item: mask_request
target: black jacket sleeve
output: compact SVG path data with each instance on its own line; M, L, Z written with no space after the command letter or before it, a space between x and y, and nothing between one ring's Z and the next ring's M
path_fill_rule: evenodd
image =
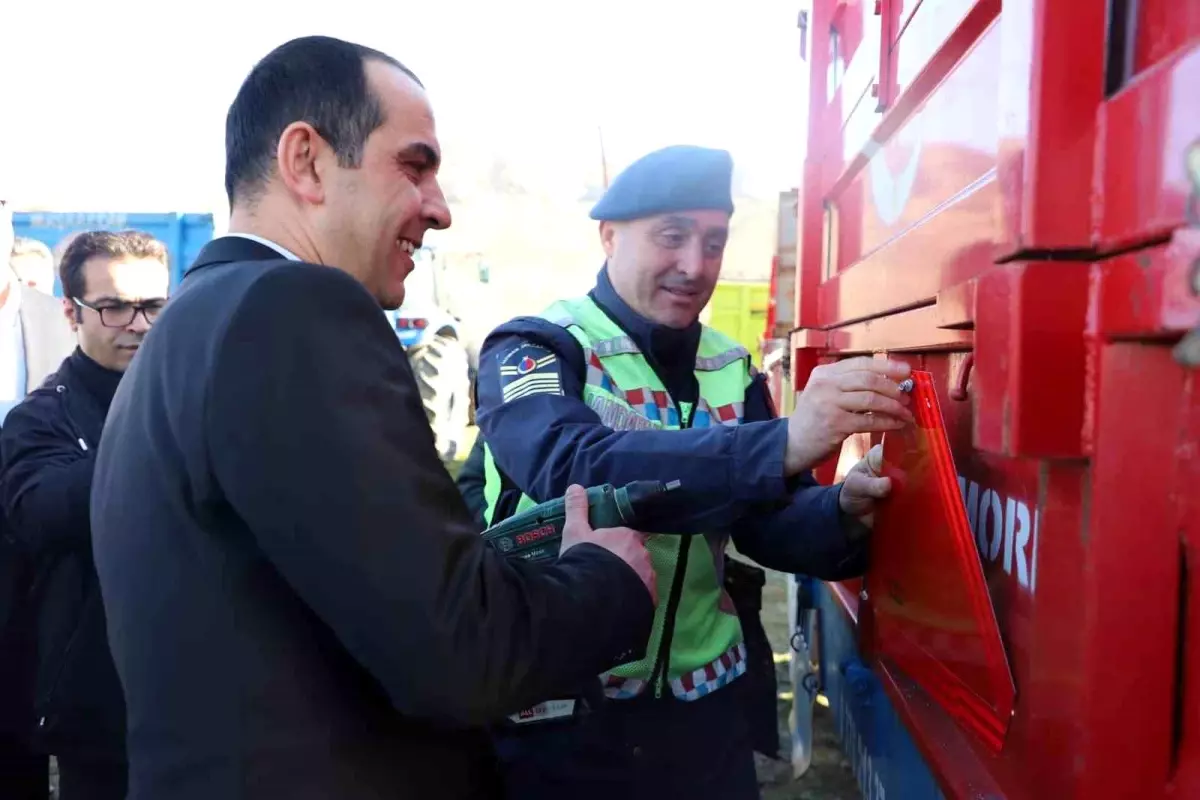
M599 673L639 655L650 632L653 608L649 595L629 566L599 547L582 544L550 566L511 563L485 546L453 482L439 461L408 361L375 301L350 277L334 269L298 264L268 271L248 290L219 341L206 402L207 438L213 472L232 506L252 530L264 554L361 664L379 680L400 712L470 724L483 723L563 692L575 692Z
M53 394L39 390L25 399L9 413L0 432L0 454L3 466L0 476L0 494L14 537L33 552L40 552L77 542L87 542L90 535L90 496L94 464L94 450L86 449L64 420L60 399Z

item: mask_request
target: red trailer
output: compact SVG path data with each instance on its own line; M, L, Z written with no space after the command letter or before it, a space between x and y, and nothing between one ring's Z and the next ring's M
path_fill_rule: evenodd
M817 614L798 615L814 661L866 796L1037 799L1200 798L1200 379L1200 259L1200 0L815 0L801 19L811 86L807 154L799 196L797 258L778 258L776 311L768 338L790 333L786 354L771 359L784 411L815 365L863 353L905 359L929 379L927 449L943 430L956 472L904 484L876 530L876 558L865 581L821 585L799 593ZM873 443L856 438L818 476L832 482ZM892 440L888 453L904 453L905 442Z

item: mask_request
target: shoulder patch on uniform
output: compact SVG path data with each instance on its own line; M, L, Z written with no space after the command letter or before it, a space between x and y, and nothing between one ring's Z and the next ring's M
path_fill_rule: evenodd
M504 403L539 394L563 395L559 358L550 350L538 345L523 343L499 356L499 382Z

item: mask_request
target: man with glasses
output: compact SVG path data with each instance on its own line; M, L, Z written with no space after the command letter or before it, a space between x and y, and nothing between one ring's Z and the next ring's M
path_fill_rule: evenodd
M166 301L169 279L165 246L144 233L95 231L80 234L64 252L59 268L65 314L79 344L52 375L9 413L0 436L0 496L14 535L33 555L36 565L38 650L35 745L58 758L61 800L125 798L126 778L124 697L108 646L104 610L92 557L89 503L96 451L112 399L121 378Z

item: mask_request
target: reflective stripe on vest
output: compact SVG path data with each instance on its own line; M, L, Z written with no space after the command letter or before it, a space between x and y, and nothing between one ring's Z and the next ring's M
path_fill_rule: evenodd
M694 367L700 396L694 408L689 404L676 405L632 339L588 298L557 303L542 316L570 331L583 348L586 370L583 398L605 425L616 430L678 430L686 426L736 425L742 422L744 392L751 378L748 351L712 328L703 327ZM687 538L687 564L668 657L668 682L674 695L683 700L696 700L723 686L746 672L745 651L736 611L723 587L724 557L727 536L724 532ZM647 546L658 577L659 604L644 660L619 666L600 677L607 696L618 699L641 695L656 665L665 625L667 603L682 542L675 536L649 536ZM499 483L499 473L492 464L486 468L488 481ZM522 495L517 511L531 507L535 501ZM484 489L489 499L489 525L495 499Z

